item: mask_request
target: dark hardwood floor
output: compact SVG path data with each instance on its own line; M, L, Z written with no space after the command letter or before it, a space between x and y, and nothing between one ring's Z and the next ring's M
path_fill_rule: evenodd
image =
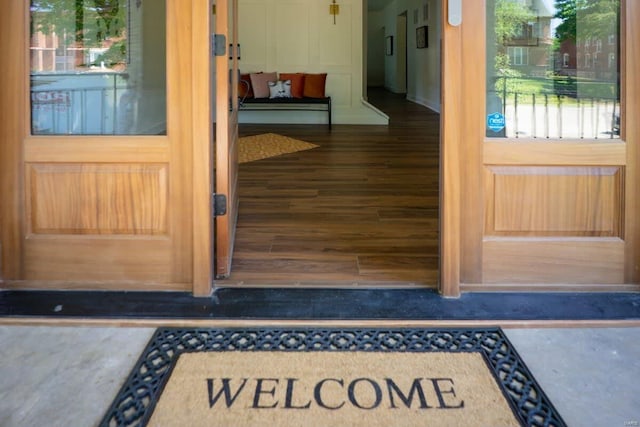
M268 285L317 286L383 286L387 287L400 286L436 287L438 278L439 233L438 216L439 194L439 115L400 96L379 89L369 92L369 101L390 116L390 126L369 126L335 125L330 132L325 125L240 125L241 136L272 132L317 144L318 148L240 165L239 180L240 206L231 277L218 286Z

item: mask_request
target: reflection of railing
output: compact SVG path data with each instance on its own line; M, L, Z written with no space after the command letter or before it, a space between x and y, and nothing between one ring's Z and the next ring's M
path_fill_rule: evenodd
M506 136L517 138L522 137L545 138L577 138L600 139L607 138L611 139L619 137L619 120L620 104L617 100L598 98L573 98L562 95L530 94L515 92L509 92L502 108L506 123Z
M557 79L532 79L515 78L511 79L500 77L496 86L500 89L488 93L489 100L488 105L498 108L505 117L505 127L504 134L495 136L538 138L619 139L620 101L614 97L608 96L610 91L618 91L614 83L604 82L598 86L599 82L580 86L580 91L576 89L575 82L569 89L563 80L559 85ZM490 107L488 113L496 112Z
M94 74L45 74L32 76L31 102L32 120L32 133L36 135L49 134L69 134L92 135L122 134L128 132L132 121L131 115L134 114L132 90L122 76L114 74L98 73Z

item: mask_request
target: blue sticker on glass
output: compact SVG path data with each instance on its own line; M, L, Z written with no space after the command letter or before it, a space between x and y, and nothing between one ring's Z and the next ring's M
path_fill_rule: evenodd
M491 131L495 132L499 132L504 129L506 124L505 117L503 114L497 112L491 114L487 116L487 126Z

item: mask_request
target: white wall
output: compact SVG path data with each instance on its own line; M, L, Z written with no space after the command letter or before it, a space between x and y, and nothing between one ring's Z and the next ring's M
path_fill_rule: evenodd
M327 73L326 94L332 97L333 123L360 124L388 124L388 118L363 102L363 0L340 0L340 13L335 20L329 13L329 2L314 0L239 0L239 25L241 52L240 68L242 73L257 72L289 72ZM307 112L246 112L240 114L240 122L307 123L325 123L327 113Z
M394 0L389 2L379 17L380 12L373 12L369 14L370 24L372 20L385 28L386 36L390 35L394 36L394 56L385 56L385 87L392 92L403 93L405 88L399 86L398 70L396 41L398 39L397 16L406 11L407 15L408 38L407 43L408 60L407 99L425 106L435 111L440 112L440 89L441 85L440 68L441 0ZM415 33L417 27L428 26L428 49L417 49ZM428 4L429 14L428 19L424 19L423 12L424 4ZM417 21L414 21L414 13L417 13ZM373 45L374 41L370 38L368 43Z

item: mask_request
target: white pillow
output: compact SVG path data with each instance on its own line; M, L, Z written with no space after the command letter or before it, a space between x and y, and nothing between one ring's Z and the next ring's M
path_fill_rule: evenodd
M270 93L270 98L291 98L291 80L287 80L283 81L279 80L274 82L272 81L268 82L269 89Z

